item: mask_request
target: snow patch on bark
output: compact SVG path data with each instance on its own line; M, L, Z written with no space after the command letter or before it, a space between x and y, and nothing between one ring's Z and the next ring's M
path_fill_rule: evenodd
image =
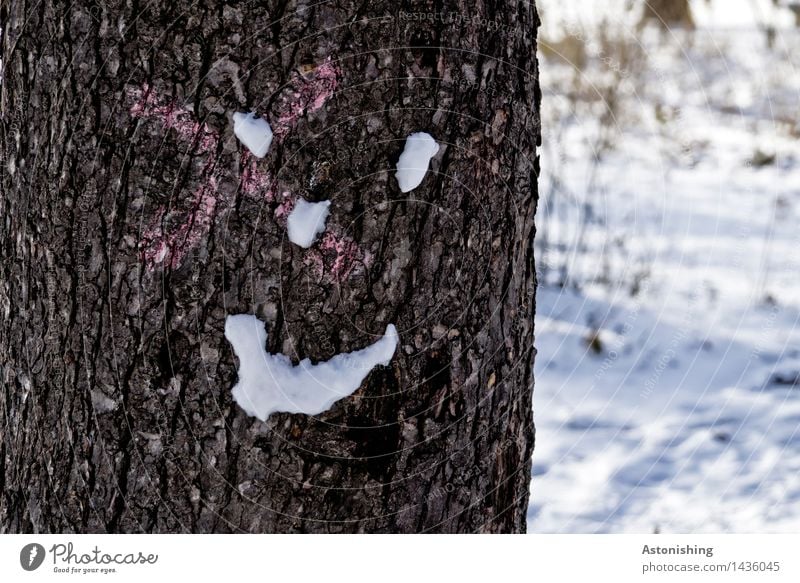
M238 380L232 391L235 402L248 414L264 421L275 412L299 413L313 415L329 410L335 402L354 393L372 369L379 365L387 366L394 355L398 341L398 335L394 325L389 324L383 337L366 348L348 353L339 354L326 361L314 364L308 359L304 359L295 367L284 354L270 354L265 350L267 335L265 324L254 315L240 314L226 317L225 336L231 344L239 361Z
M400 189L404 193L409 192L421 184L428 170L430 161L439 151L439 146L429 133L419 132L408 135L403 152L398 160L396 176Z
M296 202L287 219L287 227L289 239L294 243L304 248L308 248L312 245L317 236L325 230L325 224L329 213L330 201L326 201L311 203L301 198L296 201Z
M267 153L272 142L273 136L272 130L268 122L264 119L260 118L256 118L254 112L246 113L242 113L238 112L233 114L234 128L234 133L239 141L243 143L253 155L259 158L263 158Z

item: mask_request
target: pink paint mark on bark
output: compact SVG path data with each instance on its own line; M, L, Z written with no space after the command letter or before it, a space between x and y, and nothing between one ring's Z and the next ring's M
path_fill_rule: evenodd
M209 155L202 173L207 179L194 194L190 210L176 210L168 213L166 208L160 207L142 236L142 251L144 260L149 268L162 264L177 268L189 252L198 245L210 229L217 204L213 154L218 147L220 136L204 124L197 121L192 112L174 101L158 96L148 84L127 90L128 97L134 102L129 111L132 117L158 121L167 130L175 130L182 141L197 147L196 152ZM303 116L318 110L334 95L339 81L340 72L329 57L324 63L306 75L296 75L289 84L287 94L279 100L273 130L276 140L283 140ZM338 281L348 276L368 259L355 242L346 237L335 237L328 234L309 255L311 263L318 265L320 274ZM296 200L288 191L277 195L276 180L269 173L259 168L256 160L245 152L243 160L244 166L241 178L241 190L246 196L261 198L267 202L280 202L274 213L275 220L285 224ZM178 227L165 231L165 223L179 223Z
M280 223L285 224L296 203L296 199L288 192L283 192L281 196L282 200L281 202L274 212L275 219Z
M272 186L272 178L268 173L262 172L258 169L255 163L253 163L244 169L242 177L242 190L244 194L250 197L262 197L268 201L273 201L275 197L274 190Z
M304 262L317 277L331 282L340 282L364 268L370 266L372 262L372 257L370 253L363 250L353 239L346 235L328 231L313 248L306 252Z
M290 82L285 95L279 99L276 109L276 118L271 124L275 140L280 143L292 130L303 115L319 110L336 91L340 73L329 57L323 64L304 76L296 74ZM274 202L280 198L276 189L276 181L269 173L259 169L256 159L248 152L243 153L244 168L241 180L241 189L246 196L262 198L268 202ZM288 212L279 207L275 217L284 217Z
M215 211L218 203L214 153L219 143L219 135L204 124L197 121L192 112L171 100L160 97L146 84L139 88L128 89L127 94L134 102L129 111L132 117L160 122L165 130L174 130L183 142L195 146L195 154L206 154L201 185L192 195L188 208L178 208L170 212L164 207L159 208L143 233L141 242L142 256L148 268L152 269L161 263L176 269L191 251L200 244L211 228Z
M159 120L165 129L174 129L185 143L196 143L200 153L207 153L212 151L216 148L219 138L217 133L196 120L192 112L172 101L157 97L149 85L144 84L141 89L128 89L128 95L135 101L130 110L131 117Z
M241 178L241 190L247 196L253 198L262 198L268 202L274 202L276 199L275 186L275 181L269 173L264 171L259 168L256 160L247 151L243 156L244 167Z
M211 176L193 195L191 207L186 211L176 211L169 216L165 209L159 209L156 217L149 225L142 235L142 256L149 268L162 263L174 268L178 267L189 252L198 246L210 229L217 204L216 190L217 184L215 177ZM165 220L169 222L175 221L179 222L178 226L165 231L164 224Z
M283 140L297 123L301 117L308 113L312 113L322 108L325 103L333 96L338 86L340 71L333 63L329 57L324 63L308 74L304 76L298 74L289 82L288 93L279 100L276 110L277 117L273 125L273 132L277 140Z

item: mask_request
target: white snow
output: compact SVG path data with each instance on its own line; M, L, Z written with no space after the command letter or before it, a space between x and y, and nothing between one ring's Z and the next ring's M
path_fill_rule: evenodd
M790 28L795 26L794 17L790 10L784 5L776 4L774 0L716 0L712 2L705 0L693 0L690 5L693 17L698 26L713 27L748 28L754 25L761 26L769 25L778 28Z
M638 36L635 26L618 26L643 53L644 71L637 71L635 58L625 61L627 79L617 85L613 67L622 67L613 43L602 44L588 25L575 40L592 49L578 74L567 56L543 58L541 67L543 138L536 247L540 284L537 294L534 414L537 430L528 525L528 532L797 532L800 528L800 214L800 149L798 117L800 28L779 29L772 50L744 4L770 9L771 0L693 2L697 31ZM553 29L570 30L559 18L562 10L608 10L610 2L541 0L542 17ZM600 98L612 86L621 105L609 126L599 125L607 106ZM772 164L749 164L757 150L776 156ZM639 19L617 12L609 21L630 24ZM604 136L611 139L614 149L599 152ZM588 99L571 99L569 93L590 95ZM594 351L587 340L599 336Z
M403 193L409 192L421 184L427 172L431 158L439 151L439 146L429 133L417 132L408 136L402 153L398 161L396 176L400 188Z
M234 126L234 133L239 140L248 148L253 155L259 158L263 158L267 153L272 141L273 133L268 122L261 118L256 118L254 112L246 113L240 113L238 112L233 114Z
M325 230L325 224L329 213L330 201L325 201L312 203L300 198L295 205L288 217L287 221L288 235L290 240L294 243L304 248L310 247L313 243L316 237Z
M378 365L388 365L395 351L398 341L398 335L394 325L388 325L382 338L364 349L336 355L327 361L314 364L307 358L294 367L289 358L282 354L268 354L265 349L267 337L264 323L254 315L241 314L228 316L224 333L239 360L238 381L232 391L235 401L248 414L264 421L273 413L282 412L316 415L328 410L337 401L354 393L371 370Z
M629 0L606 0L602 2L595 0L572 0L568 2L548 0L538 3L542 18L542 39L551 40L579 31L583 34L598 26L618 28L622 27L626 34L633 35L640 34L635 30L641 18L644 2L633 3L634 10L628 9L632 4ZM780 29L790 29L795 27L794 17L788 6L791 0L782 0L776 5L774 0L690 0L690 8L695 25L700 29L741 28L770 25ZM595 43L596 38L586 39Z

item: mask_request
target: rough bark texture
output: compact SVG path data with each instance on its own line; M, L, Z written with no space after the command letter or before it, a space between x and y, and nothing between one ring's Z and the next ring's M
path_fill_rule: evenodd
M532 252L540 128L535 5L505 0L426 2L156 2L113 0L97 2L3 1L2 168L0 275L2 398L0 405L0 529L4 532L515 532L524 531L534 433L531 410L535 276ZM230 398L238 364L223 334L226 314L252 312L267 322L268 350L315 360L363 347L393 321L402 341L390 366L372 372L357 393L318 418L278 413L263 423L244 414ZM392 171L409 132L428 131L443 145L421 187L401 195ZM285 236L285 215L297 197L333 200L326 235L308 251L291 244ZM255 161L233 137L231 113L253 109L271 120L277 137L266 159Z

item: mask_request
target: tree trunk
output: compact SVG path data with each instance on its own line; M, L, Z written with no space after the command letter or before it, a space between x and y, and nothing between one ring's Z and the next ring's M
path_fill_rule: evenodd
M660 26L667 28L672 25L677 25L689 27L693 27L694 23L691 12L689 0L645 0L644 12L642 22L650 20L657 22Z
M449 0L433 12L429 2L299 2L65 2L3 3L2 155L0 333L3 397L0 407L0 531L13 532L524 532L534 432L531 409L535 280L532 252L540 128L535 6L530 2ZM393 322L401 339L390 366L373 370L356 393L320 416L274 414L265 423L246 415L231 398L238 362L223 334L227 314L253 313L266 322L268 350L315 361L364 347ZM421 186L402 195L393 172L408 133L428 131L442 146ZM286 214L300 197L332 200L326 233L307 251L286 238ZM267 157L257 160L233 137L231 115L254 110L269 120L276 135Z

